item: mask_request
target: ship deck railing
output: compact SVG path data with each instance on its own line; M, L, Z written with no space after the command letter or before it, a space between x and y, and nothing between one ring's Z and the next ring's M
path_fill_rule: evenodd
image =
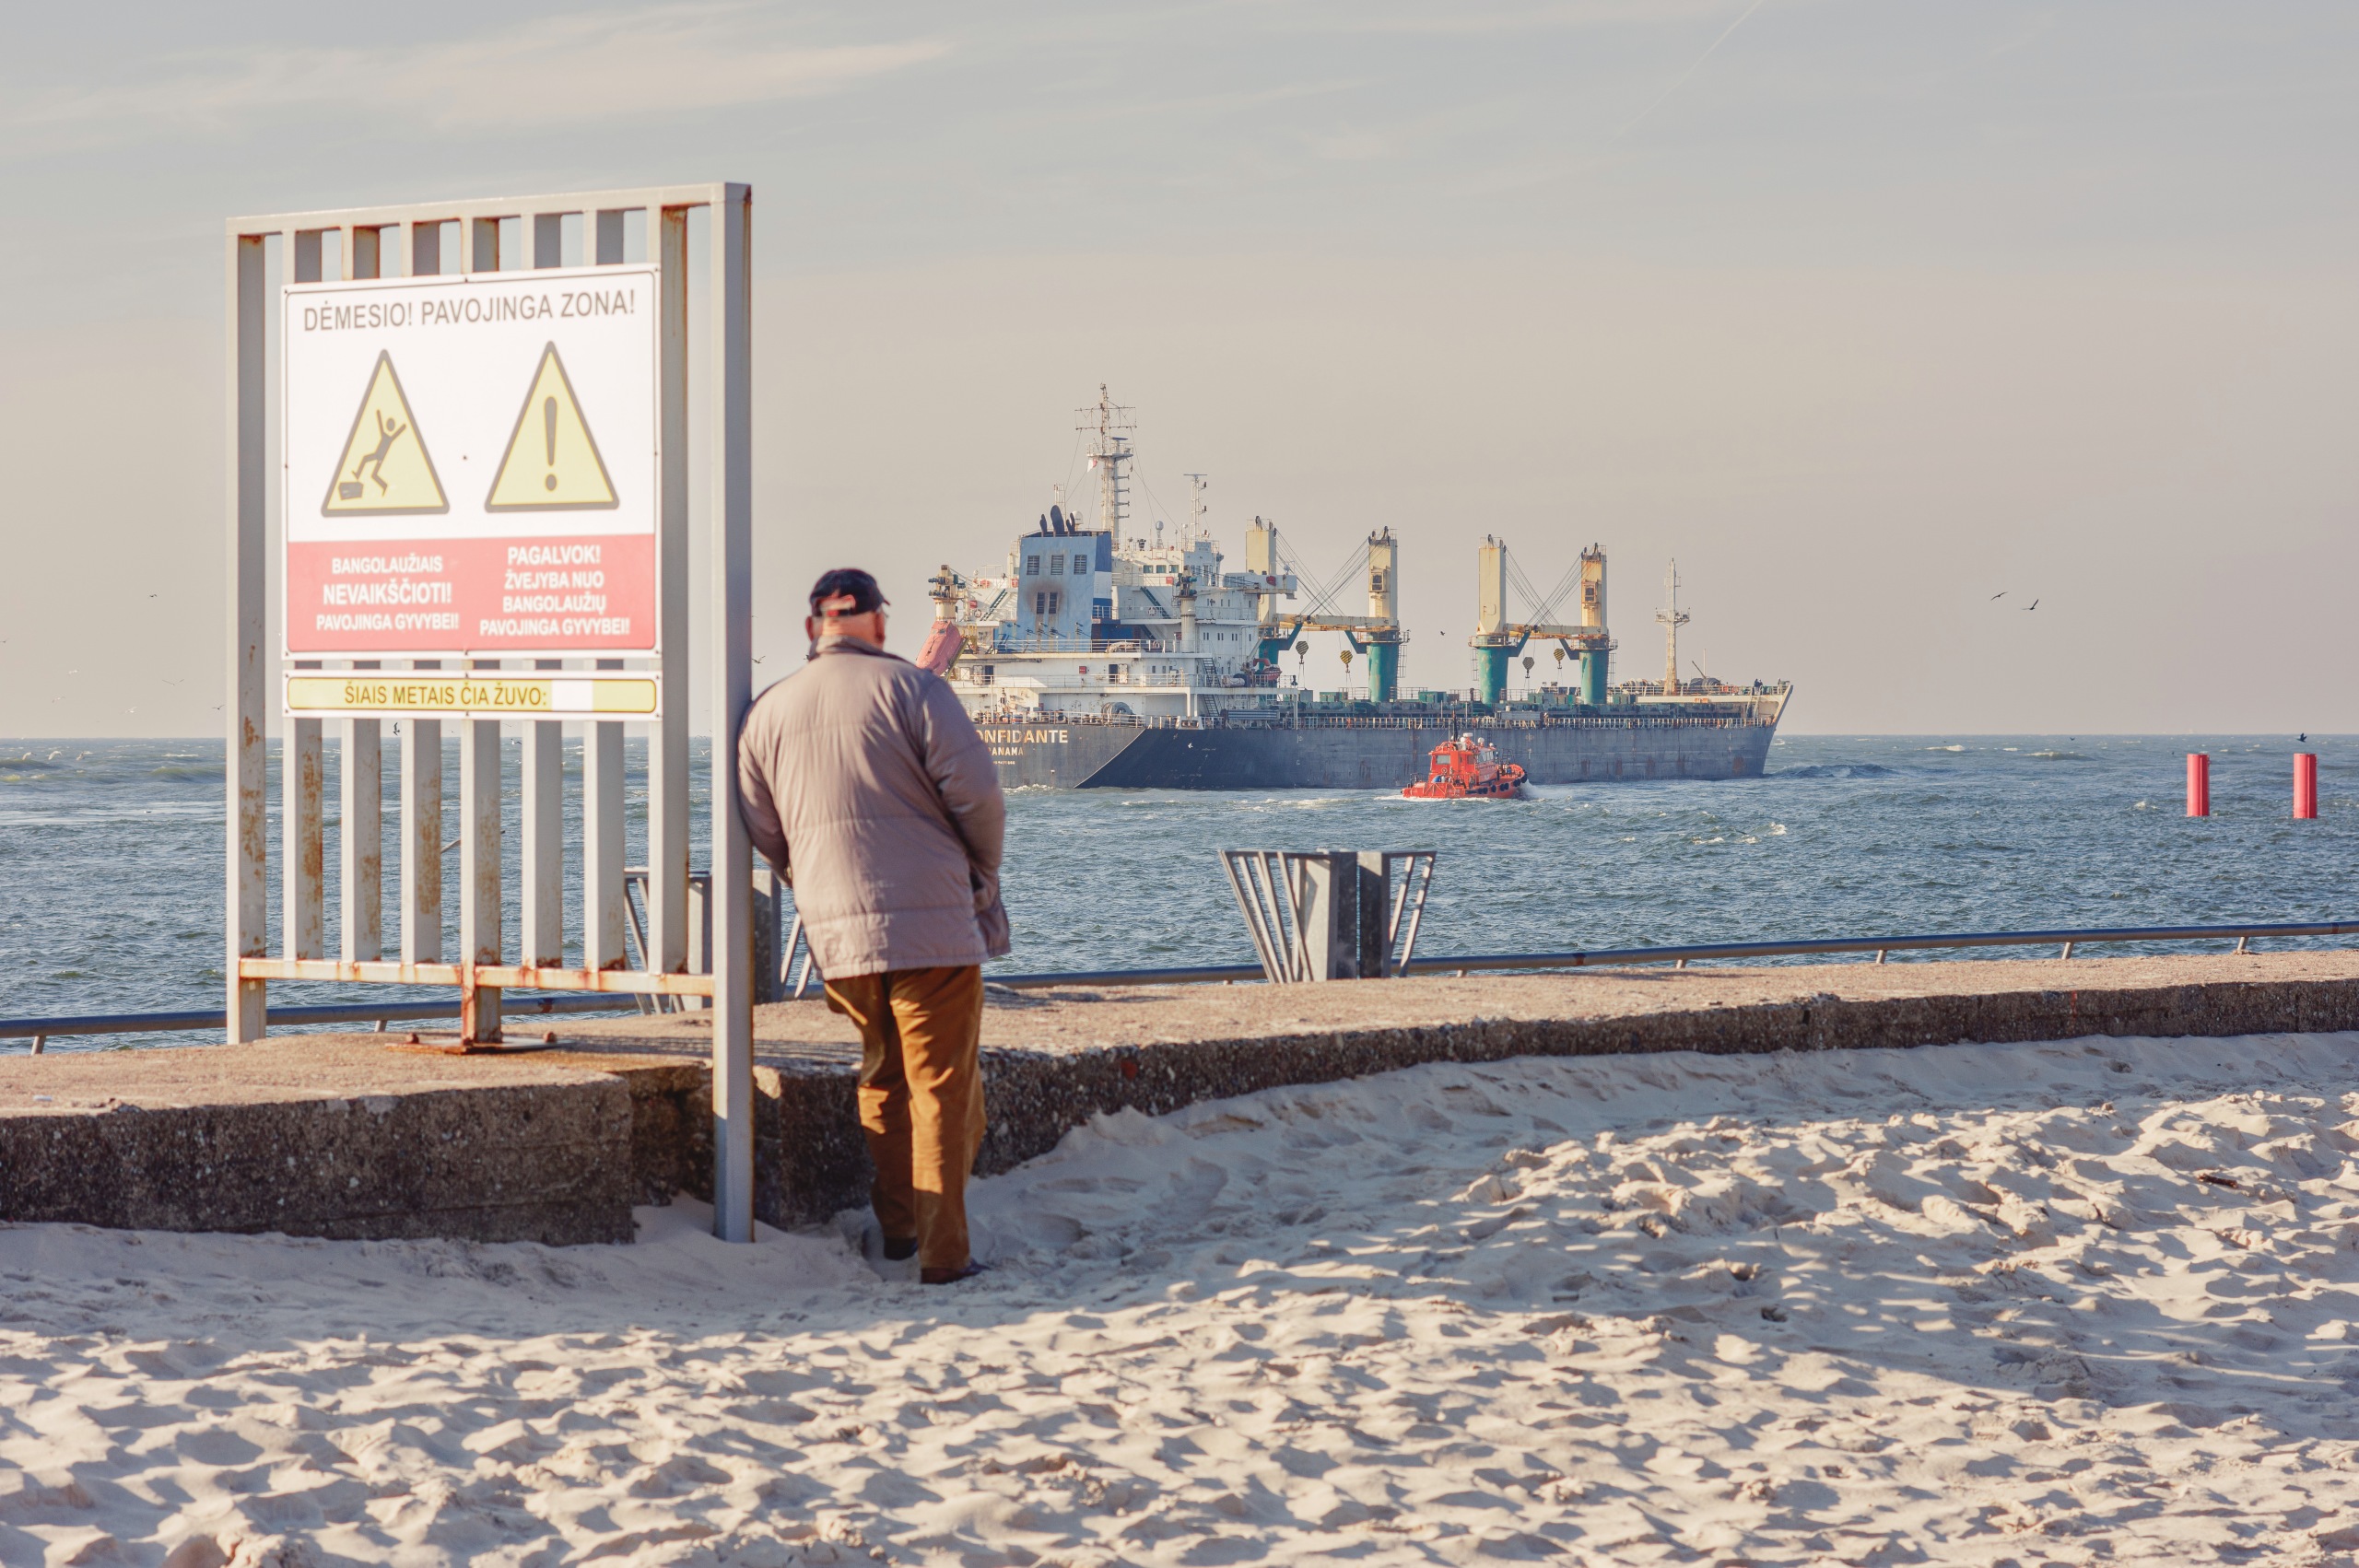
M1630 715L1569 712L1485 716L1447 709L1422 715L1296 715L1281 709L1260 708L1203 717L1109 714L1099 712L1033 712L976 715L976 723L989 725L1114 725L1139 728L1199 729L1226 722L1235 728L1326 730L1420 730L1533 731L1559 728L1649 730L1775 728L1776 719L1753 713L1709 715Z
M1027 654L1138 653L1175 653L1182 651L1176 643L1148 638L1097 638L1041 636L1001 640L967 657L973 659Z
M1484 731L1577 727L1586 729L1715 729L1774 727L1775 720L1748 713L1708 715L1625 715L1613 713L1563 711L1485 716L1447 709L1423 715L1315 715L1287 716L1270 721L1254 720L1257 727L1319 729L1409 729L1467 728Z

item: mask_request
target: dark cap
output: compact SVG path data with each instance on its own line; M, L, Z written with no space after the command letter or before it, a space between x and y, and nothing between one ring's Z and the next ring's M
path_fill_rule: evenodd
M810 593L811 613L816 616L831 617L863 614L875 611L887 603L872 574L858 568L836 568L824 573L816 582Z

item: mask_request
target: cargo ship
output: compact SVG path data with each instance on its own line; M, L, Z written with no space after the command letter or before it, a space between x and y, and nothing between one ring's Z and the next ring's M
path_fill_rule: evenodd
M1668 575L1663 679L1612 683L1604 550L1590 546L1549 593L1534 592L1498 538L1480 546L1470 687L1402 691L1397 539L1382 528L1322 582L1298 568L1273 524L1256 516L1236 570L1204 524L1204 475L1193 474L1187 522L1134 533L1128 497L1134 419L1101 388L1097 406L1080 411L1097 490L1096 517L1085 526L1059 497L993 568L967 573L945 565L929 584L936 620L919 661L947 678L984 735L1007 788L1394 790L1426 778L1432 748L1461 734L1476 734L1532 783L1758 777L1791 689L1787 682L1738 685L1679 673L1676 564ZM1306 634L1341 632L1343 667L1362 661L1366 694L1305 685ZM1554 652L1556 680L1532 685L1533 647ZM1510 664L1520 658L1525 689L1510 691Z

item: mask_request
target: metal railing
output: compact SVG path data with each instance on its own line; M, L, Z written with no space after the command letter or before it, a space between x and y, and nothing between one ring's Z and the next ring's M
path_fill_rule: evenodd
M1442 955L1412 959L1399 966L1402 976L1423 976L1671 965L1681 969L1698 962L1872 953L1881 964L1890 953L1968 948L2056 946L2065 959L2079 946L2118 943L2234 941L2236 953L2248 953L2253 940L2359 936L2359 919L2332 921L2043 930L1597 949L1548 954ZM1265 977L1259 964L985 975L987 987L1006 990L1258 982ZM225 1012L218 1010L0 1020L0 1038L217 1029L224 1026ZM273 1008L271 1025L454 1017L457 1002L452 1000L435 1002ZM531 999L511 993L501 999L504 1016L627 1010L636 1004L628 995L582 995Z
M1042 634L1032 636L1004 636L964 656L980 661L1002 654L1043 653L1142 652L1163 653L1181 651L1177 642L1150 637L1105 638L1101 637L1073 637Z
M1457 974L1488 971L1642 965L1667 963L1684 969L1691 962L1763 957L1874 953L1878 964L1891 952L2009 946L2060 946L2059 958L2071 958L2075 946L2109 943L2190 942L2236 939L2235 953L2247 953L2253 938L2359 935L2359 920L2325 922L2167 926L1888 936L1610 949L1537 954L1438 956L1413 961L1402 967L1409 974Z
M2063 959L2083 944L2235 941L2235 953L2247 953L2253 940L2326 936L2359 936L2359 920L2343 921L2167 926L1909 935L1585 950L1553 954L1442 955L1410 959L1398 966L1401 975L1414 976L1670 965L1684 969L1693 963L1767 957L1874 954L1881 964L1888 953L1957 948L2057 946ZM1258 964L985 977L989 984L1013 989L1033 989L1078 985L1111 986L1246 982L1263 978Z
M1421 715L1344 714L1296 711L1297 704L1279 703L1273 710L1283 716L1270 722L1278 727L1306 729L1375 729L1426 730L1471 728L1482 731L1555 729L1608 730L1735 729L1774 726L1774 720L1749 713L1709 715L1629 715L1614 713L1554 713L1543 710L1520 710L1506 714L1474 715L1463 705L1455 705Z
M33 1053L43 1053L48 1038L65 1036L175 1032L194 1030L222 1031L227 1027L227 1009L0 1019L0 1038L31 1037ZM381 1030L387 1023L457 1018L461 1008L455 997L430 1001L274 1007L267 1015L270 1027L376 1023ZM534 999L511 993L502 997L501 1012L506 1019L562 1013L629 1011L637 1004L627 995L573 995Z

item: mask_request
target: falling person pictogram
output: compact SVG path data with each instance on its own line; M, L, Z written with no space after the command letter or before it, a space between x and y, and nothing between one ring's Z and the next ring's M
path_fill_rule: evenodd
M441 513L449 511L446 496L389 353L379 353L321 506L322 516Z
M379 439L373 450L354 467L351 479L338 484L339 497L347 500L357 498L363 494L359 479L363 470L372 468L376 471L370 474L381 495L389 491L382 471L384 460L395 441L408 427L404 424L396 423L389 427L381 411L372 411L378 427Z

